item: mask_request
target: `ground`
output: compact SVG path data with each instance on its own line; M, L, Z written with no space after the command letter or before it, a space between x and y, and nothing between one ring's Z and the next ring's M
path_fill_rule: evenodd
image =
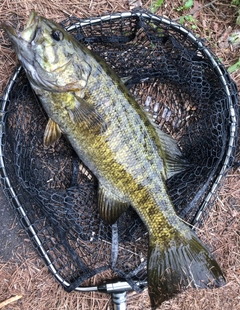
M9 205L1 188L0 197L0 236L1 240L0 255L0 309L3 302L16 295L22 295L21 299L4 307L5 310L36 309L42 310L85 309L111 309L110 297L106 295L90 293L85 294L77 293L66 294L61 287L53 278L36 253L24 232L19 225L15 214ZM239 169L235 168L230 171L220 192L214 208L207 222L200 233L203 241L207 240L214 244L216 249L215 254L220 264L226 273L228 282L226 286L220 289L206 291L189 290L170 301L164 303L159 309L164 310L170 309L179 310L201 310L240 309L240 259L239 246L240 240L239 233L240 197L239 192L240 184ZM228 40L234 31L240 31L240 25L236 24L238 8L230 4L231 0L200 1L193 1L194 6L187 10L177 10L183 5L183 1L179 0L166 1L158 8L155 4L161 1L142 1L143 8L155 8L156 14L180 21L180 17L184 17L184 24L196 34L204 38L206 43L227 68L237 63L239 56L239 47L230 45ZM92 1L85 0L81 1L75 0L67 1L39 0L3 0L0 5L0 20L17 22L18 26L24 25L29 15L30 10L34 9L43 15L59 22L71 15L79 17L95 16L101 14L112 12L129 10L133 6L141 1L121 1L121 3L111 0ZM17 62L16 56L0 29L0 96L4 90L11 73ZM128 309L150 309L147 291L140 295L133 292L128 294ZM240 88L240 70L236 70L230 75ZM193 18L189 18L190 13Z

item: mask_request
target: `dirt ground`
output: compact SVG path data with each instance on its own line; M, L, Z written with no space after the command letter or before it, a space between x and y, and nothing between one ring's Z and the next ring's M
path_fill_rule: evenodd
M1 188L0 196L0 309L9 310L29 310L33 309L44 310L65 310L82 309L87 310L112 309L111 296L97 293L66 293L50 274L23 231L19 225L15 214L9 206ZM159 309L164 310L200 310L240 309L240 216L240 184L239 167L231 170L227 177L212 211L200 234L203 241L214 243L216 250L214 254L223 269L227 279L227 285L219 289L209 290L188 290L175 298L164 303ZM239 58L239 46L230 45L228 41L229 37L233 31L240 31L240 25L236 25L237 7L230 4L231 0L194 1L194 7L189 10L177 11L182 5L182 0L165 1L155 14L179 20L181 16L193 15L195 21L190 21L185 17L185 25L195 33L206 39L206 42L227 68L236 63ZM70 16L87 17L113 12L126 11L140 1L124 1L102 0L98 1L78 0L65 1L55 0L2 0L0 6L0 21L12 21L17 22L18 26L26 24L30 10L34 9L42 15L53 19L58 22ZM1 96L17 62L17 58L12 48L3 36L3 33L0 28L0 94ZM146 290L140 295L134 292L128 293L128 309L151 309ZM240 89L240 70L236 70L230 75ZM147 9L151 8L156 1L142 1L142 6ZM15 296L19 296L19 300L15 301L9 299ZM3 301L9 301L9 305L3 306Z

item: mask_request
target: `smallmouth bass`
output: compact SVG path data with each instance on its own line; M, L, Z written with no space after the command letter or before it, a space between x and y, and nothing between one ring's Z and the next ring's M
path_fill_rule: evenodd
M181 157L181 153L173 139L162 132L151 121L136 102L120 79L108 65L98 56L77 41L57 24L41 16L32 11L28 22L24 30L20 33L10 26L6 24L1 25L7 33L25 70L31 85L41 102L48 115L49 119L44 135L44 144L48 146L55 142L63 132L82 161L94 174L99 181L98 202L101 216L107 223L114 223L130 204L135 209L148 229L149 233L148 268L148 286L152 307L155 308L188 286L202 288L225 285L225 281L220 267L192 230L177 217L172 202L167 193L165 183L167 178L183 169L186 163Z

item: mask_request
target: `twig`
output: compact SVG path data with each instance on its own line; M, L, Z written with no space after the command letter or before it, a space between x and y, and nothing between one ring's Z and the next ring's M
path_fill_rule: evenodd
M22 298L22 295L17 295L15 296L10 298L0 303L0 309L7 305L16 301Z

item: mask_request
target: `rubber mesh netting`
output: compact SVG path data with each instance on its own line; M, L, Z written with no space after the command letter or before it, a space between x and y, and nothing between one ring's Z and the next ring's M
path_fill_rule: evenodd
M238 100L236 87L224 67L203 43L203 41L181 26L165 18L157 17L141 10L85 20L71 18L63 22L63 26L79 40L106 60L119 76L125 78L127 85L139 104L149 113L162 130L171 135L177 140L182 152L189 162L189 168L167 181L167 188L177 212L187 223L198 224L207 215L218 186L233 162L237 133ZM135 281L146 281L148 237L147 230L131 206L114 225L107 225L100 219L97 204L97 181L92 173L81 162L64 137L48 148L43 146L43 134L48 118L30 87L23 70L18 69L9 83L2 101L1 140L1 177L5 193L12 204L18 211L20 220L40 254L56 277L69 292L94 275L112 269L112 277L124 278L134 289L140 290Z

